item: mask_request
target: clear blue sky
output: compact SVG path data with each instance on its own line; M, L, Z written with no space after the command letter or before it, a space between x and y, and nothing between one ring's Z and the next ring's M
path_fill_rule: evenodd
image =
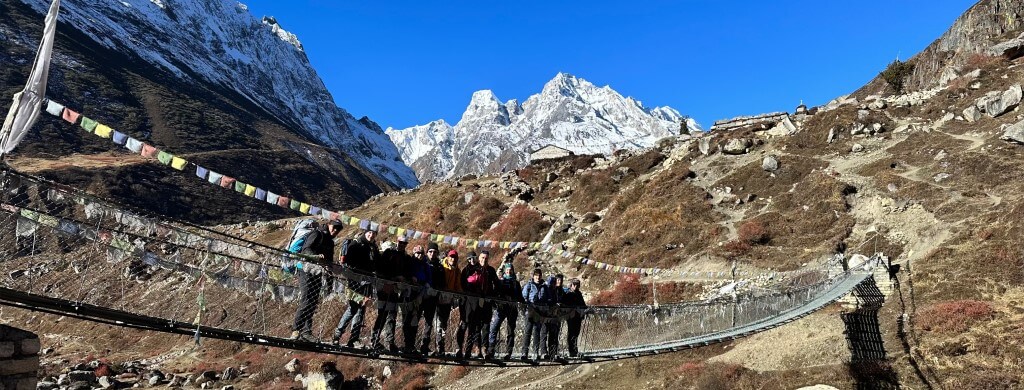
M808 105L819 105L862 86L898 55L907 59L940 36L974 0L748 1L533 1L466 1L460 0L422 1L242 0L256 17L273 14L285 29L298 34L312 63L339 104L358 117L366 115L384 127L402 128L442 118L453 124L460 118L474 90L491 89L502 99L526 99L561 70L642 100L646 106L668 105L694 117L707 129L714 120L771 111L792 111L802 98Z

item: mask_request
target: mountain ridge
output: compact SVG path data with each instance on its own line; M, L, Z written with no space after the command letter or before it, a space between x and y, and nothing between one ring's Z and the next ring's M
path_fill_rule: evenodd
M680 123L685 117L690 131L700 131L700 125L668 106L646 108L640 100L623 96L609 86L598 87L586 80L560 71L554 78L546 82L541 91L521 102L517 98L502 102L492 90L485 89L474 92L460 120L454 125L441 120L403 129L389 128L385 131L398 148L403 159L417 174L421 181L446 179L467 174L496 173L525 166L531 151L548 144L553 144L582 154L605 153L618 148L648 147L661 138L679 133Z

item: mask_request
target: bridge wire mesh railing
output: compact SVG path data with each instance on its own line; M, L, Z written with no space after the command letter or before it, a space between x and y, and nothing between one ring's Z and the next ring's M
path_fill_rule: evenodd
M168 322L200 325L271 337L289 337L301 294L298 277L281 269L281 258L289 254L218 232L204 230L131 211L122 206L61 185L5 169L0 177L0 262L5 272L0 275L0 286L36 295L64 299L163 319ZM656 305L598 306L585 309L527 305L510 301L450 293L383 279L336 266L320 275L319 307L312 313L312 336L326 351L350 298L366 295L366 311L359 344L373 348L374 325L382 308L394 308L394 321L393 342L383 335L378 339L383 349L372 353L394 354L389 344L420 350L425 339L431 352L439 349L439 338L450 355L461 344L457 335L471 336L457 330L462 312L484 310L485 314L473 318L490 326L492 306L516 313L513 350L506 348L509 326L503 323L492 352L499 357L509 354L520 359L528 318L544 324L541 329L560 331L542 332L542 345L549 343L545 336L559 334L558 348L547 353L566 357L566 318L584 318L578 349L586 357L607 357L678 344L682 340L710 335L757 323L802 306L833 286L840 277L825 265L780 279L772 289L702 301ZM436 299L454 302L446 327L435 314L429 334L425 334L424 302ZM414 330L413 345L405 345L405 332ZM408 316L416 326L402 327ZM530 349L534 358L545 350ZM347 328L341 343L351 339Z

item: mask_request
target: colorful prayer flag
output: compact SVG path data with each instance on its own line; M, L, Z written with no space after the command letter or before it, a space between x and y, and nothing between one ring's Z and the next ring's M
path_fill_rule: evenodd
M272 204L278 204L279 199L280 195L268 191L266 195L266 202Z
M146 157L152 158L156 158L160 152L160 151L151 145L143 143L142 151L141 154Z
M80 114L70 109L65 109L62 116L64 120L72 124L76 124L80 116Z
M321 210L320 208L315 206L311 206L308 211L308 214L311 215L316 216L320 216L321 214Z
M165 165L169 165L171 161L174 156L164 151L159 151L159 152L156 157L159 162Z
M217 185L219 186L223 177L223 175L213 171L209 171L208 178L208 182L212 184Z
M308 204L303 202L300 202L298 210L299 211L305 214L308 214L312 206Z
M255 188L255 191L253 196L258 199L258 200L265 201L267 196L267 192L264 190L259 188Z
M197 165L196 172L197 177L198 177L205 180L208 174L209 174L209 170L203 167Z
M368 220L360 220L358 225L360 229L364 229L365 230L369 229L370 225L370 221Z
M82 116L82 120L80 125L82 129L83 129L89 132L94 132L95 129L97 125L97 122L88 117Z
M113 129L106 125L102 124L97 124L94 133L98 136L105 138L110 138L112 134Z
M45 111L51 115L60 117L64 109L64 106L52 100L48 100L47 105Z
M125 144L126 148L135 153L141 153L144 145L142 142L132 137L128 137Z
M302 203L296 200L292 199L291 199L289 203L288 208L289 208L293 210L299 210L302 204Z
M233 183L233 188L235 192L244 193L246 189L247 184L236 180L234 184Z
M220 186L227 189L232 189L236 181L237 180L228 176L223 176L220 183Z
M244 193L245 195L250 197L254 197L256 193L256 187L249 184L245 184Z
M370 230L375 231L379 231L380 226L379 223L371 221L368 227L369 229Z
M171 158L171 160L170 164L172 168L177 169L175 170L183 171L187 163L187 161L179 157L175 156Z
M128 137L126 134L116 131L114 131L112 135L112 142L118 145L123 146L124 146L126 142Z

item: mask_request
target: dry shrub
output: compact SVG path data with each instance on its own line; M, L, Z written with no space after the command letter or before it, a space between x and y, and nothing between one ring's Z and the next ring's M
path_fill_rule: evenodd
M651 149L643 153L631 157L622 162L621 166L627 167L638 174L642 174L647 173L666 159L666 156L656 149Z
M509 241L540 241L552 224L545 221L540 213L526 204L518 204L511 209L506 217L499 222L497 226L487 232L484 237L489 239Z
M741 256L750 253L753 248L749 242L742 240L733 240L724 244L721 248L721 250L725 255L734 257L737 256Z
M449 371L447 377L447 382L452 383L456 381L465 377L469 372L469 367L459 365L461 366L453 366Z
M737 384L741 378L748 370L737 364L715 363L707 365L705 369L697 379L694 384L694 389L705 390L725 390L737 388Z
M641 283L639 274L623 274L619 278L611 289L603 290L592 298L590 302L591 305L624 305L647 304L653 303L652 289L651 285ZM701 287L695 284L679 282L656 283L658 302L676 302L695 298L701 291Z
M951 333L963 332L979 321L992 319L995 313L991 305L987 302L972 300L959 300L935 304L920 311L917 316L917 325L927 331Z
M986 241L990 239L994 235L994 231L990 228L985 228L987 229L983 229L976 232L975 237L980 241Z
M569 198L568 203L569 207L579 212L594 212L599 211L605 208L614 196L618 194L620 184L611 178L615 171L611 168L605 169L587 172L581 175L578 181L578 184Z
M485 198L475 199L469 209L469 219L468 226L469 230L465 232L466 235L477 236L491 227L496 222L500 220L503 213L507 210L507 206L498 199L491 197L483 197Z
M753 245L761 245L766 244L770 241L771 237L767 228L763 222L757 221L746 221L738 228L738 240Z
M426 389L430 388L429 379L433 372L427 365L420 364L410 366L406 365L400 365L395 368L392 375L384 381L383 386L384 390L411 390Z
M969 71L976 69L983 69L994 66L1002 62L1003 56L989 55L981 53L975 53L966 58L964 70Z

